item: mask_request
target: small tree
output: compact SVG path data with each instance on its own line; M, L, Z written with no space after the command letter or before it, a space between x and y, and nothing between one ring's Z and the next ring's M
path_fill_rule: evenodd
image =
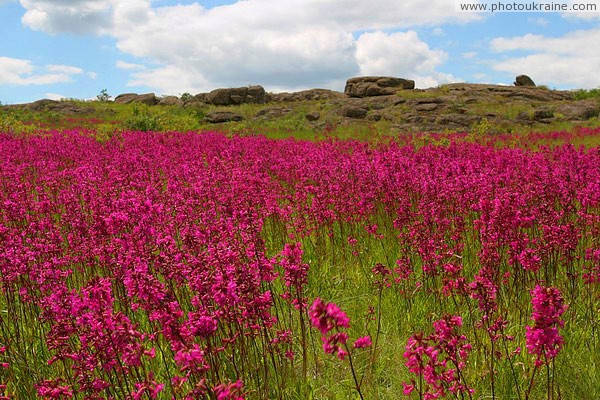
M101 102L105 102L109 101L112 96L109 95L107 89L102 89L99 95L97 95L97 100Z
M190 102L193 98L193 97L190 93L186 92L180 96L180 98L184 105L185 105Z

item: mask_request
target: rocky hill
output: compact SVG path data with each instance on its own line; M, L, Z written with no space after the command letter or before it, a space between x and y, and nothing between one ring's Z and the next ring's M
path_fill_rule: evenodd
M348 79L344 93L322 89L314 89L290 93L267 93L262 86L216 89L210 92L191 95L158 97L152 93L144 94L126 93L115 97L114 104L142 104L151 108L174 107L200 111L202 126L245 121L262 122L284 121L291 118L300 119L316 130L333 125L353 125L385 124L393 131L467 131L484 122L500 130L511 129L515 126L536 127L547 125L578 125L598 122L600 111L600 97L582 98L577 91L560 91L536 86L529 77L523 75L516 78L514 86L460 83L449 84L429 89L415 89L415 83L411 80L391 77L357 77ZM64 115L85 115L94 113L95 108L88 104L80 102L41 100L33 103L4 107L38 111L48 111Z

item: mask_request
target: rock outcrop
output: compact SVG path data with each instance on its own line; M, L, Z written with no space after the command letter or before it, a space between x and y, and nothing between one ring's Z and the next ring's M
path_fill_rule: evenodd
M185 104L184 103L181 99L176 96L165 96L159 100L158 105L165 106L182 106Z
M368 110L365 108L360 107L351 105L347 105L342 107L341 107L339 112L341 116L354 119L363 119L367 116Z
M348 97L366 97L390 95L394 94L400 90L407 90L414 89L415 85L415 81L400 78L390 77L364 76L366 77L355 77L347 80L344 92Z
M233 112L220 110L221 111L215 111L208 113L205 117L205 121L212 123L222 123L234 121L242 121L243 117L241 114Z
M268 107L258 111L255 118L262 119L269 119L278 118L290 113L293 111L291 108L283 107Z
M305 117L308 121L313 122L317 121L320 119L321 115L319 112L310 112L306 114L305 113Z
M310 89L297 92L288 93L290 92L272 93L268 93L268 101L277 102L288 102L305 101L328 100L335 100L340 99L345 97L342 93L330 90L324 89Z
M145 104L151 106L155 105L159 103L159 101L154 93L141 94L131 93L124 93L126 94L121 94L115 97L114 102L118 104L123 104L138 103Z
M535 87L536 85L532 79L529 76L525 75L518 75L515 80L514 85L517 86L522 86Z
M582 100L569 103L561 104L556 107L556 112L562 115L564 119L570 120L581 121L585 121L595 117L600 113L600 105L597 101L591 100Z
M248 103L253 103L262 104L266 102L266 93L263 87L259 85L254 86L234 88L224 88L216 89L210 92L204 97L204 101L210 104L223 106L238 105Z
M55 112L60 114L69 115L88 114L93 112L95 110L93 108L86 106L79 105L79 104L67 101L59 101L47 99L42 99L25 105L24 108L34 111L48 111Z

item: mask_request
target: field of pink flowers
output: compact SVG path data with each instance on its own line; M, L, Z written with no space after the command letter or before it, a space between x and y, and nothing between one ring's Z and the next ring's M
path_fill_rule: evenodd
M600 399L600 149L563 145L544 148L543 143L600 136L600 130L545 135L474 140L459 134L383 142L271 140L261 136L231 137L216 133L123 133L101 144L88 132L70 131L25 137L0 133L0 399L399 399Z

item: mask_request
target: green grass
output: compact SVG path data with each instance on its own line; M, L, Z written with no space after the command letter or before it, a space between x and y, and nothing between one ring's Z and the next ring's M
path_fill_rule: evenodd
M84 128L96 131L101 141L109 138L116 132L124 130L189 131L215 130L240 135L261 134L271 138L285 138L292 137L303 140L321 140L333 137L343 139L374 140L409 133L398 129L396 123L402 123L405 115L413 112L408 104L401 104L385 111L393 117L395 122L362 120L345 121L337 115L337 105L327 101L315 101L261 104L243 104L238 106L222 107L208 105L168 106L147 106L139 104L117 104L110 102L68 100L73 104L91 109L92 113L69 116L50 111L37 111L0 107L0 130L27 133L32 133L39 130ZM573 129L575 124L560 119L547 123L529 122L525 124L516 117L521 113L532 115L535 108L540 106L540 102L513 101L508 103L502 96L491 96L489 100L472 104L454 103L447 112L465 112L469 115L487 119L493 124L487 133L525 133L533 130L544 132ZM241 114L245 118L241 121L218 124L207 123L204 119L207 114L216 110L226 110ZM399 96L409 100L447 95L447 88L441 87L435 90L421 91L417 90L397 92ZM289 113L273 119L258 118L257 113L266 107L278 107L291 109ZM321 116L317 122L311 122L306 119L306 113L318 111ZM594 118L581 125L587 127L600 126L598 119ZM480 122L466 129L472 131L481 129ZM490 114L499 116L504 122L495 122Z

